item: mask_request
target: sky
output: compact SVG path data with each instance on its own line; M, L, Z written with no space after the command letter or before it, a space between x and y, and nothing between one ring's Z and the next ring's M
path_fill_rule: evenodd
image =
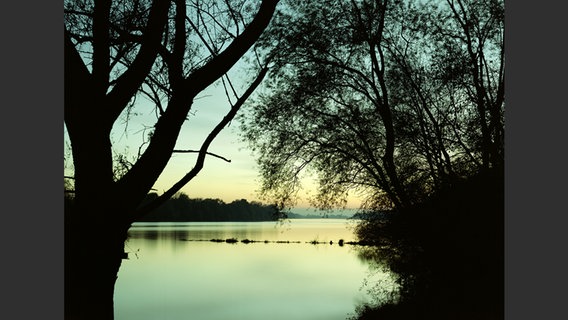
M239 134L239 121L235 119L229 126L224 128L210 146L209 151L231 160L230 163L212 156L207 157L202 171L181 190L191 198L218 198L226 202L230 202L238 199L246 199L250 201L262 201L259 197L258 192L260 181L255 157L246 143L241 141ZM212 86L196 99L192 108L192 114L181 133L176 145L176 149L188 149L197 150L206 136L229 109L225 94L222 86ZM175 181L180 178L192 168L197 154L173 154L173 156L161 177L154 186L158 193L162 193ZM306 187L305 193L313 194L313 182L305 179L303 183ZM298 202L298 207L310 207L305 197ZM358 203L354 198L350 206L354 206Z
M254 158L244 143L240 142L237 123L232 122L229 126L225 127L209 147L209 152L219 155L231 160L230 163L212 156L206 157L204 167L198 175L184 187L181 191L192 197L213 198L219 198L227 202L237 199L257 200L255 189L257 177ZM189 119L181 132L175 149L185 149L198 150L206 137L230 107L226 101L222 88L211 88L195 100ZM164 173L156 183L154 187L160 193L170 186L173 182L180 178L193 167L197 154L193 153L185 154L178 153L173 155Z
M258 173L255 157L247 144L240 139L238 119L234 119L229 126L224 128L210 146L209 151L231 160L230 163L218 158L210 156L206 157L203 168L198 175L180 190L191 198L218 198L227 203L235 200L244 199L263 202L259 195L260 177ZM230 108L223 87L215 84L208 88L195 99L189 117L181 131L176 144L176 149L193 150L199 149L204 139ZM134 115L131 115L127 127L120 118L115 124L111 137L115 151L136 154L138 149L147 133L142 128L151 126L156 122L152 104L141 99L137 99L139 104ZM186 174L193 166L197 157L197 153L174 153L164 171L153 187L158 194L162 193ZM306 188L302 194L314 194L313 182L307 179L302 182ZM302 196L297 203L297 209L310 207L307 197ZM348 207L357 207L359 203L358 198L352 197L348 203ZM65 175L72 175L71 171L66 170Z

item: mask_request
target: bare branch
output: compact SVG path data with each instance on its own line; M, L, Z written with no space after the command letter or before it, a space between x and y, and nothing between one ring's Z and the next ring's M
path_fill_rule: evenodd
M164 109L159 95L156 89L152 86L148 86L150 91L151 92L146 91L143 87L140 91L147 96L156 106L159 111L160 116L164 114Z
M226 83L225 82L225 76L224 76L221 78L225 94L227 98L227 100L231 107L233 106L233 104L230 96L228 92Z
M230 4L228 0L224 0L225 3L232 18L236 28L236 34L239 34L240 32L239 27L239 23L235 14L235 11Z
M170 198L197 175L203 167L206 155L208 154L208 148L212 142L220 132L235 116L238 111L248 98L262 81L269 69L265 67L245 92L225 116L210 133L204 141L198 153L199 154L194 166L185 176L172 186L172 187L150 203L136 210L134 218L140 217L158 207Z
M231 38L236 38L236 34L234 34L227 29L223 24L219 22L217 18L211 14L212 13L206 10L202 10L198 8L198 10L202 12L211 18L211 19L215 24L216 25L227 34L231 36ZM228 10L231 14L232 16L232 12L230 7L229 6ZM237 35L238 33L238 25L235 20L236 25L237 29ZM203 22L205 26L206 24L202 17L202 22ZM206 31L208 32L207 28Z
M198 19L201 21L203 25L203 29L205 30L205 34L206 34L211 44L215 44L214 43L213 37L212 37L208 27L207 28L207 23L206 23L202 14L199 13L202 11L204 11L199 8L197 8L198 12ZM214 55L216 55L218 53L218 49L215 45L213 48L213 49L215 53ZM205 12L207 12L206 10Z
M92 71L94 83L94 91L98 94L104 95L106 93L108 86L110 74L110 24L109 17L110 15L111 1L107 0L100 0L95 1L93 22L93 64Z
M173 150L172 154L173 153L200 153L200 151L198 150ZM210 152L206 152L207 155L210 155L223 160L229 163L231 162L231 160L224 157Z
M145 79L153 64L161 46L162 33L166 22L170 1L157 0L154 1L150 12L146 31L143 36L143 41L139 52L130 67L117 79L116 84L108 95L110 105L114 110L110 118L115 120L122 111L125 105L136 92Z
M186 80L185 86L195 92L200 92L228 71L238 60L253 44L258 38L270 21L275 10L278 0L264 0L257 14L253 20L241 34L235 38L233 42L222 52L209 61L203 66L193 72Z
M186 11L185 1L181 0L175 0L176 7L175 28L175 39L174 46L172 54L172 64L169 65L170 69L169 74L170 79L170 83L174 85L183 79L183 65L184 53L186 49L187 41L186 34L187 34L185 25Z
M189 23L200 39L202 43L208 50L212 56L216 56L217 52L211 47L207 41L203 36L196 25L193 22L189 17L186 17L186 19Z

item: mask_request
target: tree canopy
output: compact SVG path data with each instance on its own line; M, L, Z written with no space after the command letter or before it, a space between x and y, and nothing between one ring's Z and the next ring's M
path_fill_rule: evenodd
M473 174L503 165L504 107L504 25L503 2L498 0L476 1L453 0L424 2L392 1L353 1L328 0L308 3L289 1L282 4L271 27L260 42L275 64L265 87L251 105L253 109L244 116L243 137L256 152L261 171L264 193L290 205L294 203L303 172L312 172L317 176L318 188L315 204L322 208L344 205L348 192L359 192L365 199L364 207L372 209L404 208L420 202L433 193Z

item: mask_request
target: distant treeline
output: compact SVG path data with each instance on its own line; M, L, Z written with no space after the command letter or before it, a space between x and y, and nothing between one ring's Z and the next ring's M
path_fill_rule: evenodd
M230 203L226 203L219 199L204 199L200 198L192 199L183 193L179 193L170 199L160 207L149 213L137 221L152 222L161 221L170 222L231 221L272 221L277 220L279 216L279 212L274 205L267 205L257 202L248 202L246 199L236 200ZM147 202L158 196L156 193L149 193Z

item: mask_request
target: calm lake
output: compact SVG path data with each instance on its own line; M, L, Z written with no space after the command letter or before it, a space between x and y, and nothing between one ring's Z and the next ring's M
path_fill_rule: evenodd
M190 319L194 320L259 319L282 320L286 319L325 320L344 319L355 314L355 307L362 303L376 300L366 292L371 287L379 282L385 291L394 290L395 286L390 273L370 268L364 260L358 257L356 247L351 245L338 246L340 238L347 242L356 240L351 229L352 221L340 219L292 219L282 222L202 222L180 223L136 223L131 227L125 249L129 254L129 259L122 262L115 290L115 319L122 320ZM236 238L238 243L212 242L208 240ZM241 243L243 239L262 241L251 243ZM309 242L314 240L327 243L314 245ZM278 243L278 241L290 241L293 243Z

